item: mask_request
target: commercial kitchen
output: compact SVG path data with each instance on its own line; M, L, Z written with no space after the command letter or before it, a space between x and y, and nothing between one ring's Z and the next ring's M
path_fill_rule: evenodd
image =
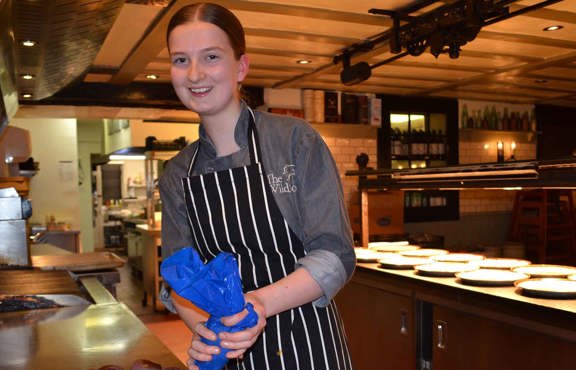
M386 1L259 0L255 1L217 0L238 15L246 30L250 72L242 87L246 102L255 109L304 118L319 132L330 149L338 168L354 237L357 265L354 276L335 298L346 330L355 370L458 370L573 369L576 346L576 124L576 0ZM0 0L0 154L0 369L99 369L112 365L122 368L186 368L184 358L153 332L124 299L127 273L138 282L138 302L159 317L170 316L160 301L161 209L158 184L165 162L198 137L199 117L183 107L172 90L165 34L169 17L192 0Z

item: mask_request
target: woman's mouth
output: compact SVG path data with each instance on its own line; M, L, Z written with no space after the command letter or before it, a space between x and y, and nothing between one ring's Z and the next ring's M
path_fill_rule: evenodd
M211 91L211 88L207 87L204 87L200 88L189 88L189 91L194 95L204 95Z

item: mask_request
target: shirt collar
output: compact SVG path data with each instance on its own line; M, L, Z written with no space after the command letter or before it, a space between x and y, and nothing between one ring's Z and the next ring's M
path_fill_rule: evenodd
M240 115L236 123L234 135L236 143L243 149L248 146L248 139L247 134L249 122L250 114L247 104L243 101L241 101L241 110ZM214 157L217 155L216 150L212 141L207 134L201 122L199 129L199 140L203 149L209 156Z

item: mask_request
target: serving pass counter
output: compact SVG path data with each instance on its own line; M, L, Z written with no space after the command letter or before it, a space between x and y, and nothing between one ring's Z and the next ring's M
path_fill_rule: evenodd
M12 270L0 272L0 293L7 295L31 295L30 300L43 294L57 294L61 299L65 299L71 304L59 307L0 312L0 368L8 370L31 369L57 369L78 370L99 369L111 364L129 370L136 360L147 360L161 365L165 368L178 369L186 368L164 344L122 303L117 302L111 294L101 285L95 276L82 278L79 284L72 280L66 271Z
M576 299L533 298L522 295L513 286L499 287L481 287L461 284L453 277L429 277L417 275L413 270L397 270L383 269L376 263L359 263L352 279L337 296L336 300L348 335L354 367L363 370L429 370L563 370L574 369L574 354L576 350Z

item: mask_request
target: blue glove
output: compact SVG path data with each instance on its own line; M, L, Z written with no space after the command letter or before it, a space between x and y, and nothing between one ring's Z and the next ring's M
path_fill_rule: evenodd
M222 252L209 262L204 264L196 251L192 248L183 248L163 261L160 271L164 279L178 295L189 300L198 307L210 314L206 327L218 334L223 331L230 332L236 332L254 326L259 319L251 304L246 304L242 289L242 285L235 257L231 253ZM218 370L223 368L228 360L225 356L229 350L222 348L219 355L213 355L213 360L206 362L196 362L201 370ZM245 307L248 311L248 315L240 322L233 326L226 326L221 323L221 318L241 312ZM204 343L219 346L220 340L211 341L201 338Z

